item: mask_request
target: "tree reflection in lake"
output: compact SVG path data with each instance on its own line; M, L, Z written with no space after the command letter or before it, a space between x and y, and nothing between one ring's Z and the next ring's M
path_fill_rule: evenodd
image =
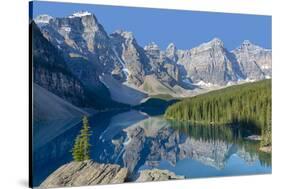
M189 178L233 175L254 174L271 173L271 155L259 152L259 141L248 141L244 138L254 133L248 130L242 131L237 128L218 126L200 126L184 125L180 123L172 122L165 120L162 116L152 117L138 111L133 110L126 112L107 112L98 114L89 118L92 131L91 141L91 157L96 161L102 163L116 163L129 169L132 181L140 170L156 168L163 169L167 169L174 172L179 175L184 175ZM39 141L43 145L35 149L34 153L35 157L34 173L36 184L40 184L47 176L60 166L72 160L70 151L73 145L74 139L81 127L81 122L53 138L48 138L48 141Z

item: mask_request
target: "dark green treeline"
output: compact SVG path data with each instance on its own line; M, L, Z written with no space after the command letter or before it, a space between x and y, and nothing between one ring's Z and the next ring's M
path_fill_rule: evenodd
M245 127L252 127L258 129L262 136L262 146L271 145L271 110L272 106L271 99L271 80L265 80L257 82L234 86L200 95L194 97L188 98L169 107L167 109L164 116L169 119L187 122L194 124L204 124L208 125L212 124L217 125L236 124Z

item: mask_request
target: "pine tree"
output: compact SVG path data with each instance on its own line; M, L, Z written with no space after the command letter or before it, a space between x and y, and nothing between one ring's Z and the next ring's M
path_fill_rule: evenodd
M82 145L84 146L82 146L83 152L83 156L84 160L89 160L90 158L90 135L91 135L89 131L90 127L89 124L88 119L85 115L83 118L83 128L81 132Z
M82 161L89 160L90 158L90 135L91 137L90 130L90 126L88 120L88 119L85 115L83 118L83 125L81 131L80 129L80 134L76 137L74 145L72 150L72 154L74 161Z
M187 98L168 107L165 113L165 118L192 123L209 125L210 124L220 125L231 124L236 124L242 127L252 127L262 134L262 143L265 145L271 145L271 120L272 122L271 113L271 79L258 82L234 86L200 95L193 97Z
M82 150L81 139L80 135L78 135L75 140L75 142L74 146L72 150L72 154L74 161L83 161L83 154Z

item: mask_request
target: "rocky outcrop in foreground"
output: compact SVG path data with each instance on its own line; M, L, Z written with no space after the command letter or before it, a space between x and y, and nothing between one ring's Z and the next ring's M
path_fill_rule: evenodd
M127 179L129 173L127 168L123 168L118 165L114 164L101 164L88 160L90 161L78 162L71 162L60 167L47 178L40 186L40 188L68 187L73 186L93 185L100 184L111 184L124 183ZM184 176L178 176L174 173L167 170L152 169L154 170L145 170L141 171L140 175L135 182L158 181L171 180L180 179L184 179Z
M137 182L155 181L161 181L172 180L185 179L185 177L184 176L180 176L174 175L176 174L167 170L164 170L154 169L152 170L145 170L141 171L140 175L136 181Z
M123 183L127 177L128 173L128 169L120 167L119 165L111 164L102 164L96 163L92 161L86 161L82 162L72 162L64 165L59 168L46 179L40 186L42 188L47 188L67 186L95 185L96 184L108 184Z

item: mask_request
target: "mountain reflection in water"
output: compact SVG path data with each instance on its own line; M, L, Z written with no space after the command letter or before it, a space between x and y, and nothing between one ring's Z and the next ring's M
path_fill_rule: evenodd
M247 140L244 138L252 134L250 131L244 130L234 129L228 126L198 126L186 125L176 122L171 122L166 120L161 116L151 117L144 113L133 110L126 112L107 112L98 114L90 117L90 123L92 132L91 141L91 157L96 161L102 163L115 163L128 168L133 181L139 170L156 168L163 169L167 169L174 172L179 175L184 175L189 178L238 175L271 173L271 155L263 153L258 151L259 146L259 142ZM48 141L39 141L44 145L34 151L35 158L34 173L35 184L38 185L50 174L60 166L72 160L70 151L73 145L74 140L81 127L81 122L70 128L58 136Z

